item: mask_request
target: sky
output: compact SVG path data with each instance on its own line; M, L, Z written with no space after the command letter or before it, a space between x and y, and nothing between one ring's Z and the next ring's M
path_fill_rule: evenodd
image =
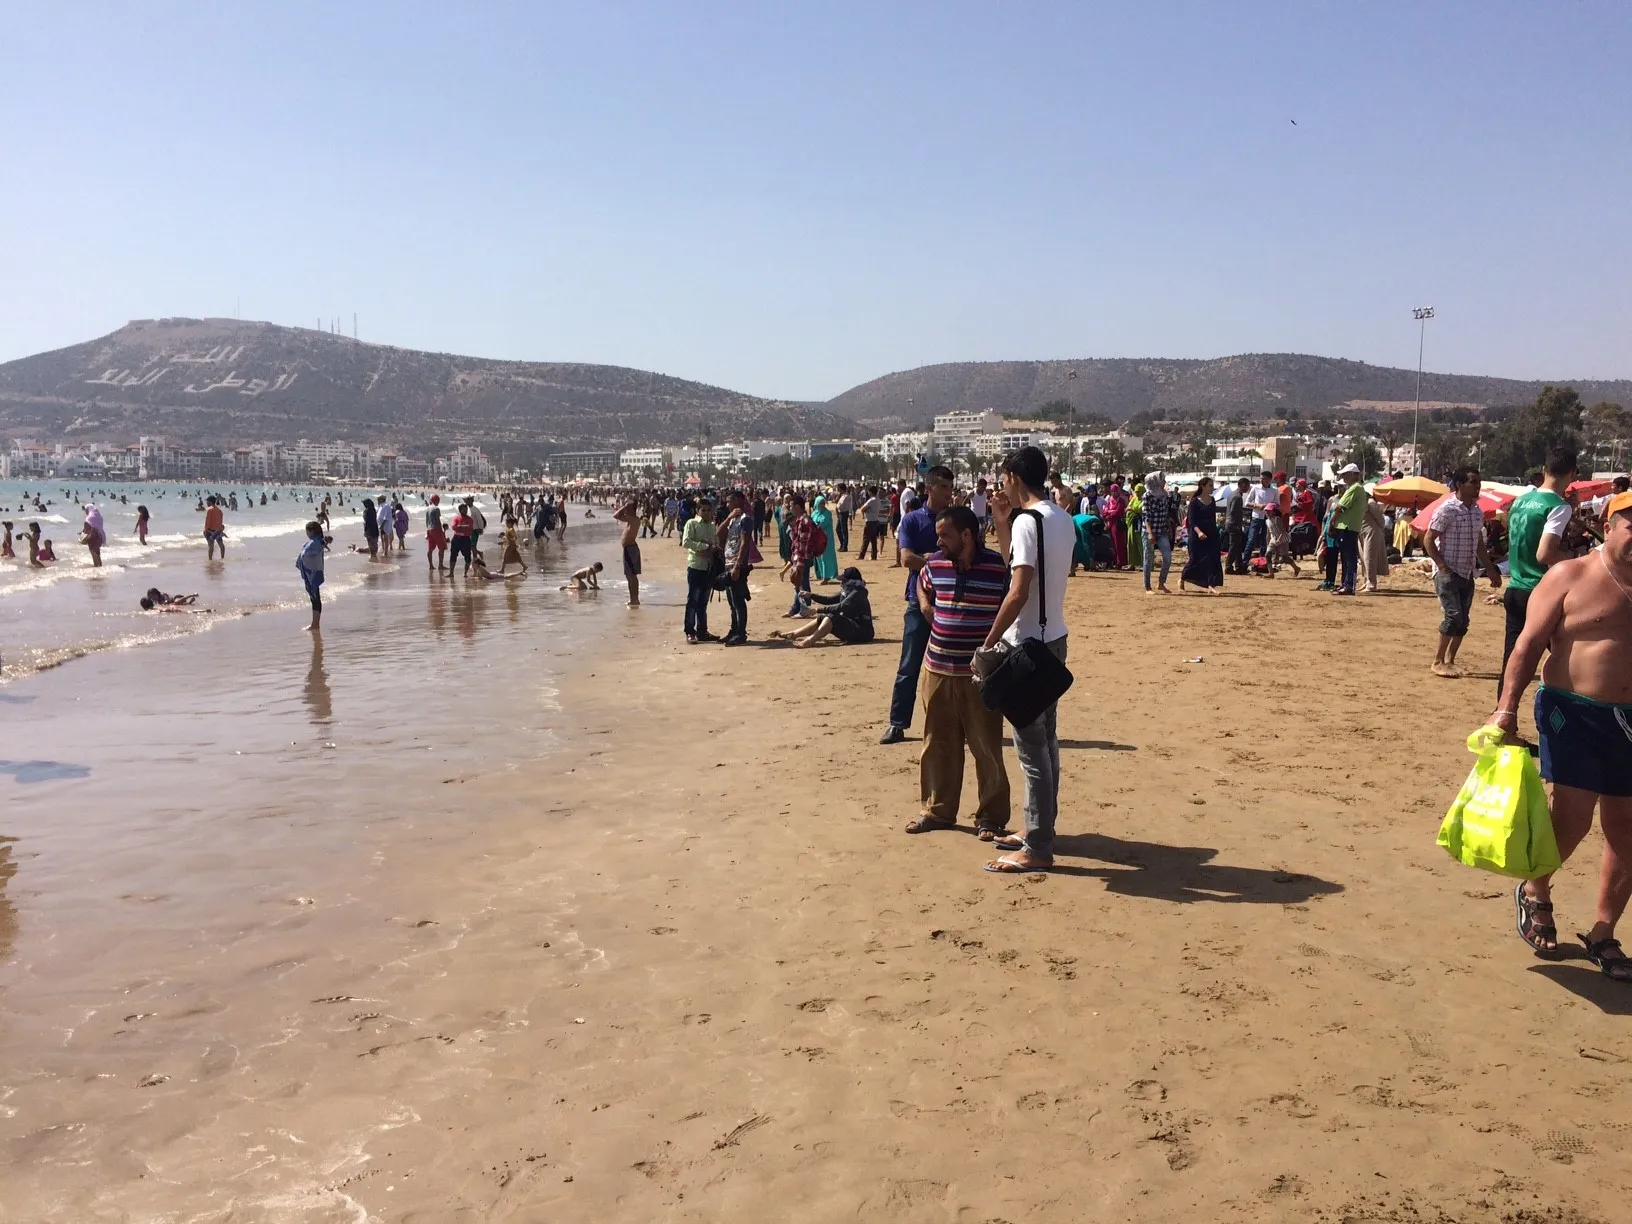
M1412 368L1418 359L1417 305L1437 308L1426 334L1427 369L1526 378L1631 377L1632 7L1622 0L1430 2L847 3L382 3L0 3L0 361L81 342L142 316L233 316L308 326L356 314L362 339L467 355L626 364L772 397L819 400L888 372L944 361L1307 352Z

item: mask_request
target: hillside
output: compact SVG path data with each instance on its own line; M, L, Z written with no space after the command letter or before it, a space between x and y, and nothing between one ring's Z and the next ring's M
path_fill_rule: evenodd
M1098 414L1119 422L1145 410L1164 420L1206 412L1216 417L1278 417L1293 409L1308 417L1352 401L1412 402L1417 372L1333 358L1288 354L1253 354L1207 360L1159 359L1097 359L939 364L887 375L856 387L826 403L830 411L862 421L922 425L944 411L989 409L1014 416L1056 399L1068 398L1079 412ZM1422 401L1509 406L1536 399L1544 383L1424 372ZM1604 381L1557 379L1575 387L1586 403L1605 400L1632 405L1632 380Z
M771 401L650 372L612 366L500 361L374 345L323 332L233 319L138 320L101 339L0 365L0 433L68 439L132 440L140 434L162 434L174 442L205 444L306 437L395 443L410 454L473 441L525 451L651 443L696 437L704 421L713 437L843 437L854 425L824 410Z

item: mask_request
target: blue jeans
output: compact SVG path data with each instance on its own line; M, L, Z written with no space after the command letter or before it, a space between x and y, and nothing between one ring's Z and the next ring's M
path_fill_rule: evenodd
M689 636L702 636L708 634L707 619L707 609L712 593L712 580L710 570L687 567L688 590L684 619L685 633Z
M930 625L923 615L917 603L913 601L907 605L904 613L902 646L898 670L893 689L890 712L890 725L904 729L910 727L920 671L930 636Z
M1151 580L1156 551L1160 550L1162 557L1159 584L1165 586L1171 569L1173 548L1171 533L1164 533L1156 536L1153 542L1147 535L1143 552L1143 566L1144 586L1147 591L1151 589Z
M1056 704L1050 707L1030 725L1024 728L1010 726L1015 750L1025 781L1024 813L1026 850L1029 854L1045 860L1052 860L1058 810L1060 770ZM1067 637L1047 643L1049 650L1064 663L1067 653Z
M1358 534L1351 530L1336 529L1331 533L1337 542L1339 562L1341 567L1340 589L1351 594L1355 592L1358 563Z
M1254 555L1267 554L1267 519L1254 519L1249 522L1245 555L1250 560Z
M801 604L798 596L801 591L807 595L810 591L810 574L811 564L807 562L797 568L794 574L794 595L793 602L790 608L790 614L795 615L801 611Z

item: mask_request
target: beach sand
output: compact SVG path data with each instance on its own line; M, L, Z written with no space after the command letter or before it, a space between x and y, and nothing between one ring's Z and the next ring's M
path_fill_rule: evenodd
M1537 962L1513 935L1510 882L1458 866L1434 845L1435 827L1472 761L1462 742L1492 706L1501 612L1478 604L1460 683L1428 675L1438 611L1424 584L1399 574L1385 595L1333 600L1305 581L1234 579L1225 597L1146 598L1133 574L1073 578L1068 605L1075 687L1060 710L1064 780L1058 871L1019 879L986 875L972 830L904 836L918 798L915 744L877 746L897 652L899 571L867 563L883 640L865 648L687 647L680 638L680 550L648 540L646 607L626 612L614 584L569 636L521 606L449 641L440 688L416 680L397 701L347 699L352 670L369 666L335 618L318 681L290 613L223 626L191 646L260 660L248 684L166 645L149 652L153 688L86 745L87 775L18 786L0 940L16 927L3 993L0 1220L331 1221L1259 1221L1608 1224L1625 1218L1631 997L1582 961ZM131 659L109 656L35 679L8 714L63 720ZM1559 879L1560 934L1587 925L1600 843L1595 834ZM750 609L754 637L783 626L784 590L761 586ZM566 673L537 688L535 648L565 655ZM230 719L232 694L259 712Z

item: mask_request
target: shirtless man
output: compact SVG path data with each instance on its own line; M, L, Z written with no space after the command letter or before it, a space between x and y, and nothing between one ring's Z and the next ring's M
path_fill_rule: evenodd
M641 556L637 534L643 520L638 499L629 499L615 511L613 517L622 524L620 542L622 550L623 569L629 588L628 606L632 608L639 607L639 576L641 572Z
M568 583L559 588L564 591L569 590L581 591L588 590L599 590L598 575L603 570L603 564L598 561L591 565L580 569L573 573Z
M1514 736L1519 698L1534 677L1543 652L1549 650L1535 707L1543 778L1551 784L1552 819L1561 857L1566 863L1590 829L1596 807L1606 844L1601 864L1595 925L1579 939L1607 978L1632 983L1632 963L1613 934L1632 894L1632 492L1613 497L1605 509L1605 544L1593 554L1552 564L1530 596L1524 628L1506 667L1500 704L1489 720ZM1549 877L1519 883L1515 895L1519 933L1539 956L1558 955Z

